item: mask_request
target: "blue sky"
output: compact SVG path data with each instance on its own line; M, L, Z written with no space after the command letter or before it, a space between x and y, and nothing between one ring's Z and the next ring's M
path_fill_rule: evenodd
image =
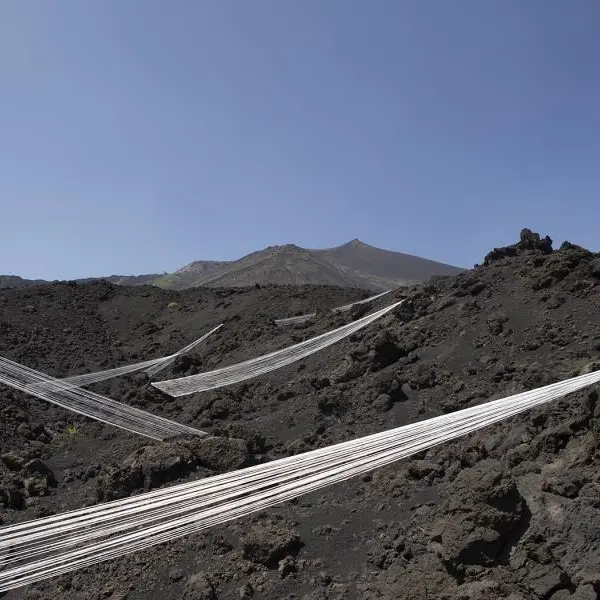
M0 202L3 225L0 236L0 273L49 278L170 271L196 259L231 259L272 244L293 243L307 247L329 247L356 238L375 245L464 266L478 262L491 247L514 242L523 227L600 250L600 2L596 0L301 0L179 0L169 3L159 0L3 0L0 4Z

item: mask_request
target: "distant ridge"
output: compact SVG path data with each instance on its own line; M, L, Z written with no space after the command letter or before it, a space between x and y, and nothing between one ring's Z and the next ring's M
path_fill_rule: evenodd
M18 276L12 275L0 275L0 289L9 288L17 288L30 286L48 283L47 281L39 279L35 280L24 279Z
M249 254L235 261L220 263L197 261L170 275L157 279L153 284L174 289L200 286L221 287L260 285L271 283L280 285L321 284L355 287L380 291L425 280L435 275L455 275L465 270L457 267L407 254L380 249L355 239L340 246L327 249L307 249L291 244L272 246Z
M102 278L87 278L76 281L85 282L103 279L119 285L132 286L148 284L167 289L179 290L194 287L240 287L271 284L282 285L332 285L381 291L426 280L435 275L455 275L465 270L457 267L407 254L381 249L355 239L341 246L325 249L307 249L291 244L273 246L254 252L234 261L194 261L172 273L160 275L154 274L131 276L114 275ZM47 283L42 280L28 280L15 276L0 276L0 288L17 287Z

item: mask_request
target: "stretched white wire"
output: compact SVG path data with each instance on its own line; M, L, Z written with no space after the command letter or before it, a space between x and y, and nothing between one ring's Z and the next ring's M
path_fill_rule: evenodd
M145 370L146 374L151 377L157 374L166 368L174 362L178 356L183 355L192 350L210 336L221 328L224 324L219 324L219 325L194 342L193 342L176 353L170 356L166 357L160 362L158 362Z
M156 440L161 440L178 435L207 435L203 431L166 419L116 401L86 389L73 386L70 382L56 379L7 359L0 356L0 383L4 384L74 412Z
M599 382L600 371L424 421L269 463L125 499L20 524L0 528L0 566L6 565L7 569L0 573L0 592L38 581L149 547L249 514L388 464L512 416L529 409Z
M300 324L308 321L316 317L316 312L311 313L274 320L274 323L279 326L286 325L296 324Z
M234 384L283 367L302 359L335 343L353 334L381 317L401 304L402 300L346 325L321 335L283 349L249 360L226 367L203 373L175 379L152 383L158 389L174 397L195 393Z
M296 324L300 324L308 321L316 317L316 312L285 318L275 320L274 323L279 326ZM373 296L341 306L332 308L331 312L346 312L350 310L355 306L371 302L382 297L392 291L389 290Z
M185 354L193 350L210 336L221 328L223 324L220 324L204 335L171 355L111 369L63 378L62 381L67 382L76 386L84 386L124 375L133 373L144 370L150 376L156 375L157 373L166 368L175 361L177 357Z
M114 378L129 374L135 373L164 361L168 357L162 357L157 359L153 359L134 364L114 368L102 371L89 373L62 378L61 381L67 382L74 387L84 386Z
M346 312L350 310L355 306L361 305L363 304L372 302L390 293L392 290L388 290L373 296L341 306L333 308L331 312Z
M50 378L38 372L4 359L0 366L0 382L16 388L79 413L155 439L163 439L170 436L185 433L199 435L206 433L177 423L175 429L170 425L165 429L165 422L172 424L174 423L120 403L111 404L112 400L91 392L79 389L82 386L147 369L147 374L151 376L159 372L173 362L179 356L192 350L220 328L221 324L203 336L171 355L134 364L97 372L69 377L61 380ZM140 430L140 415L145 415L146 424ZM82 399L89 401L83 410L81 403ZM68 389L73 393L65 398L64 392ZM62 393L62 402L57 402L57 397ZM117 412L112 411L117 404ZM56 385L59 380L62 386Z

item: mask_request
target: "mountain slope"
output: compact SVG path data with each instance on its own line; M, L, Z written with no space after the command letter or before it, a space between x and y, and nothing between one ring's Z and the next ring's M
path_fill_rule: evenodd
M273 246L261 251L253 253L223 266L215 271L197 279L195 285L214 287L243 287L252 285L273 283L281 285L317 284L326 285L335 285L343 287L364 287L359 284L353 278L326 261L322 260L309 251L294 245Z
M201 286L218 287L245 286L270 283L282 285L318 284L379 290L383 290L429 279L433 275L455 275L463 271L463 269L410 255L384 250L354 240L341 246L328 249L305 249L292 244L270 247L250 254L238 260L230 262L199 272L193 268L194 263L172 275L160 279L154 284L173 289Z
M172 273L161 276L154 279L150 284L166 289L180 290L192 287L197 287L196 281L219 269L229 264L227 261L205 261L199 260L191 263L183 267Z
M458 275L463 269L412 255L381 249L364 243L357 239L343 245L334 248L321 250L311 250L315 255L344 271L353 273L382 284L387 282L388 287L406 282L419 282L430 278L435 275Z

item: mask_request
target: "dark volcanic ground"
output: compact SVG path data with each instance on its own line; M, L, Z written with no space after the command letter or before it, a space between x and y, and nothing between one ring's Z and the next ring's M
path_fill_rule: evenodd
M290 367L230 388L174 399L156 392L143 377L118 379L93 387L122 401L207 430L221 437L156 443L83 418L8 389L0 388L0 520L13 523L320 447L540 386L600 367L600 257L570 244L553 253L548 242L524 231L520 244L488 254L485 265L455 278L444 278L404 291L410 299L394 313L343 342ZM293 599L363 599L484 600L591 600L600 598L600 408L597 389L592 388L373 473L226 526L5 594L6 599ZM58 377L106 368L171 353L222 321L226 325L192 359L181 359L162 378L204 371L277 349L329 330L352 317L325 313L306 327L279 329L269 320L342 304L368 294L334 288L272 288L165 292L155 288L123 288L100 283L74 286L61 284L0 292L0 354ZM34 459L40 459L54 474L39 477ZM360 314L392 301L391 294Z

